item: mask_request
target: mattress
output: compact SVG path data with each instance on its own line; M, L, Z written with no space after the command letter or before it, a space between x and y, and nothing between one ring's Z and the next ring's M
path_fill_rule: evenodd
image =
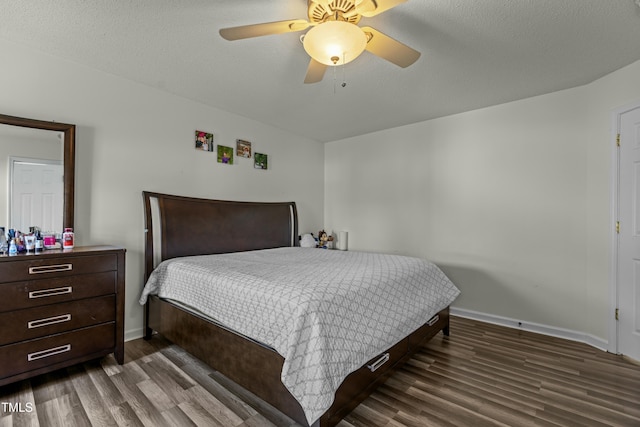
M460 292L457 288L435 264L418 258L366 252L324 250L312 248L287 247L266 250L177 258L164 261L150 275L139 301L143 305L149 295L174 300L205 314L228 328L274 349L285 359L280 379L300 404L311 426L332 404L335 392L346 376L420 327L430 318L453 302Z

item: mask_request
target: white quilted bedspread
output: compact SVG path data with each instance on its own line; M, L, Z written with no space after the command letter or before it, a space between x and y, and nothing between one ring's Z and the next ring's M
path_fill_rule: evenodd
M144 288L140 301L142 305L151 294L181 302L210 316L231 329L272 347L285 359L281 377L283 383L300 403L310 425L331 406L335 392L346 376L424 324L428 319L447 306L459 295L459 291L437 266L427 261L410 257L372 253L294 247L227 254L177 258L165 261L155 269Z

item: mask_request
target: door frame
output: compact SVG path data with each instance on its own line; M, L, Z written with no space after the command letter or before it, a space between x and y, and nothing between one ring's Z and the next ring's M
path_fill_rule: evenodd
M611 219L610 223L611 237L610 294L609 328L608 351L612 353L619 354L619 323L616 319L616 310L618 306L618 255L619 233L618 235L616 224L619 219L620 156L620 152L618 144L618 135L621 129L621 116L625 113L635 109L640 108L640 100L613 110L611 117L611 195L611 204L610 211Z

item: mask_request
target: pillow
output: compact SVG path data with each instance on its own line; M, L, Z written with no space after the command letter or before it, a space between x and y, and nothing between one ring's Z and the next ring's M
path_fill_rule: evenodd
M300 245L301 247L314 248L316 247L317 243L315 239L312 234L303 234L300 240Z

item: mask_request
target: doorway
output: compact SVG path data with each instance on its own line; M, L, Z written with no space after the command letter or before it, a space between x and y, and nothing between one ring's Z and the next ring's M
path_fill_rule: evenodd
M614 237L614 267L613 296L615 304L614 310L615 326L612 338L615 342L615 351L632 359L640 361L640 103L618 110L614 116L616 132L616 179L614 191L615 202L614 209L617 215Z

